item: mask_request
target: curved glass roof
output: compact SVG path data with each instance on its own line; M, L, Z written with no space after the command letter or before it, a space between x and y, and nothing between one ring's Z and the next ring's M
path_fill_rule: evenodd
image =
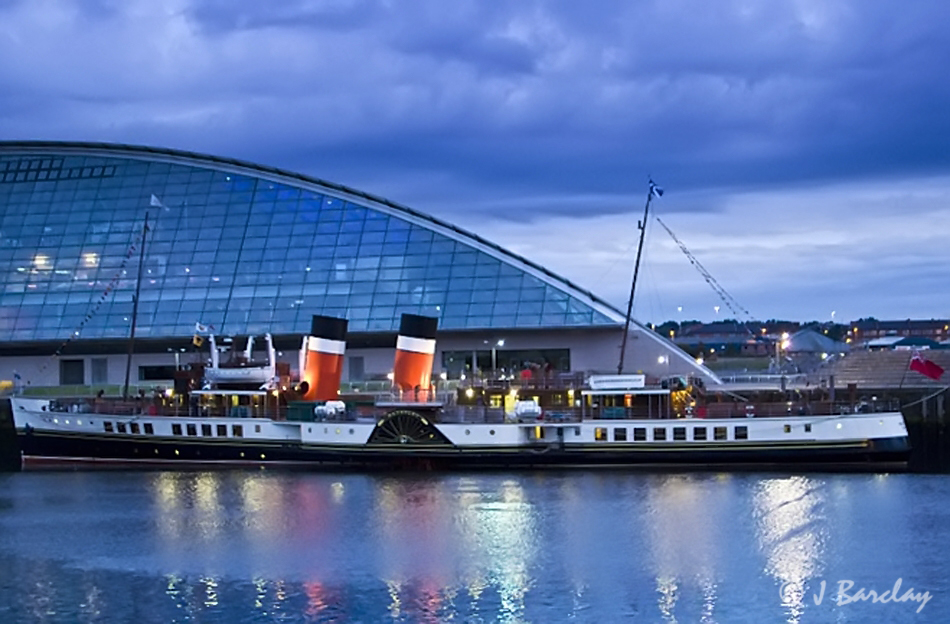
M542 328L615 325L624 319L617 309L560 277L473 234L403 206L315 178L241 162L177 151L96 143L0 142L0 330L5 340L20 341L78 338L124 337L128 335L146 212L149 218L136 335L153 338L190 335L199 322L224 334L306 334L313 313L345 317L354 332L396 331L403 312L436 316L442 329Z

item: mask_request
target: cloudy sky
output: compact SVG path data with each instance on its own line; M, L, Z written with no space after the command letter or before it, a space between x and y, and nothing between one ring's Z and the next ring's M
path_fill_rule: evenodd
M0 0L0 137L7 139L66 139L146 144L240 158L289 169L355 187L449 220L530 258L625 307L649 175L667 192L651 207L741 308L730 310L662 227L650 218L634 315L641 320L741 318L845 321L865 316L892 319L950 317L950 4L940 0L720 0L526 0L519 2L456 0Z

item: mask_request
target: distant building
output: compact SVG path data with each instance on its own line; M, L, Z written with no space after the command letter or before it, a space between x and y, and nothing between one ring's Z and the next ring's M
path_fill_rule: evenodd
M769 336L758 334L750 325L734 321L722 321L713 323L692 325L685 327L679 336L674 336L674 342L688 352L695 354L704 353L717 353L725 355L764 356L775 350L772 346L774 342Z
M946 319L916 320L909 319L905 320L866 320L851 322L848 334L851 344L864 344L876 339L893 336L925 338L939 343L950 338L950 320Z

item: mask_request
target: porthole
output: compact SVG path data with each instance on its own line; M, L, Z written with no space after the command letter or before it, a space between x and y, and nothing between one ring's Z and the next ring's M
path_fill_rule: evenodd
M466 435L470 435L470 430L468 429L466 429L465 432Z
M489 431L490 435L495 435L495 430L493 429Z

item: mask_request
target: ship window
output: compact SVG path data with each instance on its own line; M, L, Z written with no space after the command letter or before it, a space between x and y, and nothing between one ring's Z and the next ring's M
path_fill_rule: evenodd
M129 425L130 429L130 433L135 434L137 434L136 435L140 433L140 427L138 423L132 423Z
M653 430L653 441L666 441L666 427L654 427Z
M673 439L677 441L686 441L686 427L673 427Z
M607 429L604 427L595 427L595 440L599 441L603 441L607 440Z
M703 441L707 440L707 431L706 427L695 427L693 430L693 440L698 441Z
M812 430L812 425L809 423L808 423L804 425L804 431L807 432L811 432Z
M148 435L153 435L154 433L154 429L152 423L145 423L144 426L144 433Z
M714 440L727 440L728 438L727 431L727 427L714 427Z
M189 423L186 425L187 429L187 435L190 436L196 436L197 434L197 428L195 424L193 423Z
M243 437L243 426L241 425L232 425L232 435L235 437Z
M226 425L218 425L218 437L220 438L224 438L228 437L228 426Z
M182 435L182 429L180 424L176 423L172 425L172 431L173 435L178 435L178 436Z
M208 436L208 437L212 436L212 429L210 424L202 424L201 427L201 435L204 436Z
M642 427L634 427L634 441L646 441L646 428Z
M736 426L734 432L734 438L737 440L748 440L748 430L747 426Z
M627 428L614 428L614 441L627 441Z
M255 427L255 433L260 433L261 431L261 426L258 424L256 424ZM352 434L354 430L350 430L351 435Z
M103 426L104 424L104 431L109 432L113 432L113 423L109 421L104 421Z
M786 433L790 433L791 431L791 427L789 424L785 424L783 428L785 434Z
M126 424L122 422L120 422L116 424L117 432L120 433L126 433Z

